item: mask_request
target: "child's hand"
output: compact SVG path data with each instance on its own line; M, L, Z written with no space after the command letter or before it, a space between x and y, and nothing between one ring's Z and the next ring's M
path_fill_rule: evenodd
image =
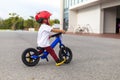
M65 34L67 32L64 30L62 30L62 33Z
M49 37L49 40L52 36L51 34Z
M51 32L56 32L57 33L61 32L61 33L65 34L66 31L64 30L56 29L52 29Z

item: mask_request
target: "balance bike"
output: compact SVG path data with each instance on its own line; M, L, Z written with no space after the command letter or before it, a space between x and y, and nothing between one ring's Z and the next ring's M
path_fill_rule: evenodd
M22 55L22 59L23 63L27 66L33 66L37 65L40 59L47 59L45 60L49 61L48 58L49 53L45 50L41 49L43 48L37 47L37 49L33 48L28 48L23 51ZM50 46L53 48L55 48L55 47L59 42L59 49L60 47L59 54L58 55L60 60L64 60L62 59L66 58L66 61L63 63L67 64L71 62L73 54L72 56L72 52L71 49L67 47L63 44L61 39L62 33L58 33L51 36L52 37L57 37L55 39ZM43 50L42 53L41 52L40 54L41 50Z

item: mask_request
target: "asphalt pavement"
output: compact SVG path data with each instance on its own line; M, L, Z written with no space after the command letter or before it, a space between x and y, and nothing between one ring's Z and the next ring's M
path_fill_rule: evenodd
M36 45L37 32L17 31L0 31L0 80L120 80L120 39L108 38L89 36L84 36L67 34L63 35L62 40L63 38L63 43L71 49L73 53L73 59L70 64L65 64L59 67L55 66L55 62L51 57L49 54L49 62L46 62L46 60L40 60L40 61L36 66L32 67L28 67L23 64L21 58L22 52L27 48L31 47L36 48L37 44ZM56 53L58 53L59 49L58 45L55 49ZM53 40L55 39L51 39L51 41Z

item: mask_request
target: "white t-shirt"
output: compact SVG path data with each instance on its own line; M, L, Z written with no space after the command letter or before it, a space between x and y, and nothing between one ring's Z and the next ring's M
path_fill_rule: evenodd
M50 42L49 37L52 29L53 28L48 25L44 24L43 23L40 27L38 32L37 43L39 47L46 47L50 46Z

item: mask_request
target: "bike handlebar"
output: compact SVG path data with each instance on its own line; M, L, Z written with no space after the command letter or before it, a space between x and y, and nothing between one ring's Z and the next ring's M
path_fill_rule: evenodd
M63 33L60 32L55 34L54 34L49 37L57 37L61 35Z

